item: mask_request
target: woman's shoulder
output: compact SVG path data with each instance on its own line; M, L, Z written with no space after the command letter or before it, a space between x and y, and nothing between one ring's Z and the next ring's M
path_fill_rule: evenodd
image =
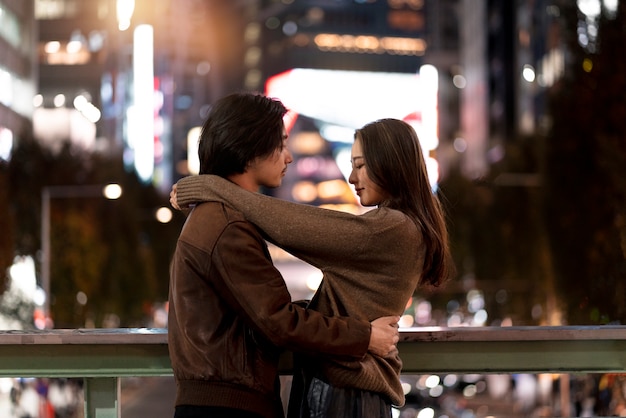
M419 233L415 224L409 216L403 212L399 210L386 207L381 207L379 208L373 209L367 212L362 215L363 219L367 219L376 229L383 230L390 229L402 231L406 234L412 235L418 233Z

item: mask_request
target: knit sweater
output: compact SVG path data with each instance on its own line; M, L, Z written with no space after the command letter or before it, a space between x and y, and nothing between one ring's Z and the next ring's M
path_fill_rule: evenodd
M218 176L202 175L183 178L177 184L177 201L182 208L201 201L222 201L242 212L246 218L262 230L269 241L321 270L323 279L309 307L328 315L343 315L371 321L379 317L402 314L418 283L423 268L425 252L422 235L412 220L400 211L382 207L357 215L287 201L247 191ZM331 384L338 387L350 387L386 394L394 405L404 405L404 396L399 377L402 363L397 351L384 358L369 353L360 361L326 358L321 358L319 362L324 377Z

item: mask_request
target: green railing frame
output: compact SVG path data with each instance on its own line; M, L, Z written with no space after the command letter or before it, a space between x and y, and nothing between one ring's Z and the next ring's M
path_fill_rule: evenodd
M434 327L401 329L401 337L398 346L403 362L403 374L446 373L468 374L473 373L593 373L626 372L626 326L560 326L556 327L504 327L450 328ZM172 372L169 358L166 329L144 328L116 329L84 329L28 331L0 331L0 377L83 377L85 382L85 418L120 418L120 377L171 376ZM287 352L281 359L281 374L291 374L291 356Z

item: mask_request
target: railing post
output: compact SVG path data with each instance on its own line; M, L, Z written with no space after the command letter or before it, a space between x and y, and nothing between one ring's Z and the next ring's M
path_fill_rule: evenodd
M121 418L121 411L119 399L121 391L120 388L120 379L116 377L89 377L84 379L85 414L85 418Z

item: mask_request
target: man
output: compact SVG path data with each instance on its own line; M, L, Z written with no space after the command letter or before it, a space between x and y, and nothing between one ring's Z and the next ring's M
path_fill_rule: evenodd
M294 305L282 277L273 265L265 242L258 230L237 211L219 202L208 202L196 206L190 214L180 235L172 265L169 304L169 349L177 387L175 418L206 417L249 418L271 418L284 416L279 394L278 368L279 347L309 353L361 359L368 350L383 357L393 350L398 339L397 328L398 317L383 317L370 323L348 318L330 318ZM287 138L283 122L286 109L279 101L253 94L233 94L218 101L211 110L203 127L199 142L200 174L219 174L249 191L258 191L260 187L278 187L292 158L286 144Z

